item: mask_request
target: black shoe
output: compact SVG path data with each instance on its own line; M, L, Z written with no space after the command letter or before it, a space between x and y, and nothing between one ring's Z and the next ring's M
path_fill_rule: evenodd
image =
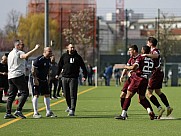
M27 119L26 118L22 113L21 111L15 111L14 115L23 119Z
M4 119L6 119L17 118L11 114L5 114Z
M149 114L150 118L150 120L152 120L157 119L157 118L152 110Z
M155 119L161 119L159 117L155 115L154 118Z
M127 118L125 117L124 117L120 115L118 116L116 116L115 119L121 120L125 120Z

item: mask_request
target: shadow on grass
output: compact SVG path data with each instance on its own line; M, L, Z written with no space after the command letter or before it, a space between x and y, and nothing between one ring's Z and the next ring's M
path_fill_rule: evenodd
M80 111L75 111L78 112L93 113L96 113L107 112L107 113L112 112L120 112L117 110L99 110L101 111L95 110L82 110Z
M168 117L160 117L162 118L157 120L160 121L172 120L181 120L181 118Z
M50 117L43 117L39 119L47 119L45 120L50 119L54 119L52 120L61 119L99 119L99 118L101 119L105 118L109 119L110 118L114 119L115 116L113 115L84 115L86 116L80 115L76 115L72 117L66 116L60 116L52 118ZM155 119L155 121L159 121L174 120L181 120L181 118L166 118L166 117L163 119L164 118L160 119ZM135 119L139 119L137 118L131 118L131 120ZM33 116L32 118L26 118L29 119L33 119L34 120ZM145 119L147 119L146 117Z
M87 115L83 116L79 115L78 116L74 116L73 118L114 118L114 115ZM65 118L72 118L72 117L68 117L68 116Z
M82 119L85 118L83 119L89 118L89 119L93 118L91 119L100 118L114 118L114 116L112 115L87 115L83 116L79 115L77 115L73 116L69 117L71 116L64 116L52 117L54 118L50 117L43 117L38 119L47 119L45 120L50 119L54 119L52 120L61 119ZM30 117L26 119L29 119L38 120L32 117Z

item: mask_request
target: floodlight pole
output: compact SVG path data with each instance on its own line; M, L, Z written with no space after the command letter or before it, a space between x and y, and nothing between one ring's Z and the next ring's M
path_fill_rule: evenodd
M44 34L45 39L44 43L44 47L48 47L49 45L49 0L45 0L45 36Z
M127 55L128 41L128 10L126 8L126 21L125 32L125 36L126 38L125 41L126 39L125 44L125 65L127 62Z
M63 37L62 32L63 23L62 25L63 21L63 8L61 6L61 20L60 33L60 56L62 56L63 48L62 50L63 46L63 40L62 35Z
M159 33L160 29L159 31L160 19L160 9L158 9L158 13L157 26L157 37L158 35L157 39L158 41L157 46L159 49L159 45L160 35L160 31Z

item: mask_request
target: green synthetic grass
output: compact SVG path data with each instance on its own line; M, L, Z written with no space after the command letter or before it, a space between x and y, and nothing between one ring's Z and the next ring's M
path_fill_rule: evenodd
M37 119L32 118L32 115L28 116L27 119L19 120L4 127L2 127L4 124L13 120L8 119L8 120L3 119L5 112L5 104L0 104L0 128L0 134L7 136L34 136L32 135L41 136L67 136L71 135L76 136L117 136L121 135L126 136L163 136L167 135L176 136L181 136L180 126L181 112L180 100L181 96L181 87L169 87L163 88L163 90L167 96L171 105L174 109L172 116L168 119L156 120L149 120L149 117L143 107L139 104L137 99L137 95L134 96L128 113L129 117L126 121L120 120L115 120L114 117L115 115L119 115L121 112L119 100L119 96L121 87L109 86L111 87L99 86L99 87L81 94L78 97L76 113L76 117L67 117L67 113L65 113L66 105L65 101L54 105L51 108L58 117L56 118L49 118L45 117L45 110L40 111L40 114L42 114L43 118ZM23 112L25 114L32 113L32 105L30 100L28 100L25 105ZM44 107L43 98L39 98L39 108ZM82 86L79 89L79 93L92 87ZM52 100L51 103L52 104L62 100L64 98L56 100ZM153 106L155 112L156 114L157 109ZM15 105L12 110L15 111Z

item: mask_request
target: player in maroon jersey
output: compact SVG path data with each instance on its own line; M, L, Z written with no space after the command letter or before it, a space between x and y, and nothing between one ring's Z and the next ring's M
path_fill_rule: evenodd
M134 95L136 92L139 96L139 100L141 105L147 110L151 120L153 120L155 117L155 115L151 106L151 105L145 96L146 91L148 83L148 77L154 67L154 64L152 59L148 57L143 56L139 56L136 60L134 64L131 66L127 66L127 65L123 68L127 69L135 71L134 72L131 76L131 81L128 87L127 92L123 106L121 115L115 117L115 119L118 119L125 120L126 118L127 111L130 105L131 101L131 99ZM143 46L142 49L142 53L148 53L150 52L150 48L147 46Z
M127 89L131 81L131 77L132 79L131 75L133 71L128 71L127 69L123 69L120 79L121 82L123 82L124 76L128 74L128 78L125 82L121 91L120 98L121 107L123 108L123 103L124 103L127 92ZM130 45L128 52L129 52L130 58L127 63L126 65L128 66L132 66L134 64L136 59L137 59L140 54L138 54L138 49L137 45Z
M160 50L156 48L157 43L157 39L153 37L149 37L147 41L147 47L148 45L151 49L151 50L150 54L145 54L142 56L146 56L152 58L154 62L155 66L155 68L149 80L148 87L147 95L150 99L151 102L158 108L158 112L159 114L158 118L160 118L165 110L160 104L157 99L153 94L154 89L155 91L155 93L159 96L161 100L167 108L167 112L166 116L168 116L172 113L173 109L173 108L170 107L169 103L165 94L161 91L163 79L164 78L164 74L161 68L161 61Z

